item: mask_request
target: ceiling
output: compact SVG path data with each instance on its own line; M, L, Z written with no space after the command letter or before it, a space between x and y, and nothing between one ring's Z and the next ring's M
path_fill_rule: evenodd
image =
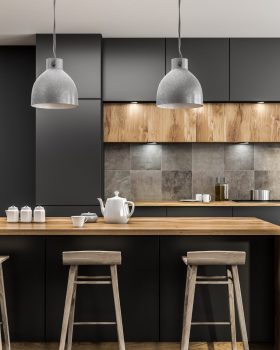
M57 32L66 33L100 33L105 37L173 37L177 35L177 0L57 0ZM280 7L280 0L182 0L182 36L189 37L280 37L280 23L279 19ZM0 44L35 44L35 33L46 33L51 32L52 24L52 0L0 0Z

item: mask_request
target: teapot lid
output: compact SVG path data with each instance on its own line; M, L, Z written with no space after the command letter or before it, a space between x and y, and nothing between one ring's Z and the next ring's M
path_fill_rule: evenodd
M31 210L31 208L30 207L26 205L27 206L22 207L21 210Z
M127 198L119 197L119 191L114 191L114 194L115 196L107 199L114 200L127 200L125 199Z
M9 207L8 206L8 210L11 210L18 211L18 207L17 207L13 205Z

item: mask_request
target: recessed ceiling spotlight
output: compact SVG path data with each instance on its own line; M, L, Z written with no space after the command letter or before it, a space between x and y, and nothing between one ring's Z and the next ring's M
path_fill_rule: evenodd
M260 104L264 104L264 102L262 101L260 101L256 103Z
M157 142L147 142L147 145L157 145Z
M129 103L133 104L138 104L138 102L136 101L133 101Z
M240 142L239 145L249 145L249 142Z

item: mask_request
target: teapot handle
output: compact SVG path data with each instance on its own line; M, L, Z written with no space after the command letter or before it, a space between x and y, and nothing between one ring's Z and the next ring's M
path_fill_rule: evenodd
M131 217L134 212L135 206L134 202L129 201L125 201L127 202L125 203L129 205L129 203L132 207L129 213L128 212L128 217Z

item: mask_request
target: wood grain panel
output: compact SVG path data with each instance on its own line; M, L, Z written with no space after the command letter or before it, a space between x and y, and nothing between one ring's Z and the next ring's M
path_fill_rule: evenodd
M49 235L53 236L58 235L64 236L77 235L126 236L157 236L164 235L211 236L223 236L232 235L241 236L245 235L268 236L276 236L280 235L280 226L252 217L169 217L160 217L162 218L153 217L131 218L128 224L109 224L105 223L103 218L98 218L97 223L87 223L81 228L77 228L72 225L71 218L67 217L55 218L48 217L45 223L7 223L5 218L0 218L0 235L18 235L22 236L41 235Z
M157 108L155 104L148 103L138 104L118 104L108 103L104 105L104 138L105 142L280 142L280 104L276 103L261 104L253 103L220 103L206 104L201 108L189 110L185 109L169 110Z

